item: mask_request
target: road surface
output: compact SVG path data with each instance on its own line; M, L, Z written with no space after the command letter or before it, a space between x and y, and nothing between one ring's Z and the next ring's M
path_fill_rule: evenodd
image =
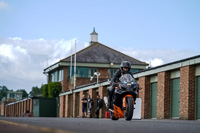
M145 132L152 133L199 133L200 131L200 121L192 120L164 120L148 119L138 120L126 121L123 119L121 119L117 121L113 121L109 119L105 119L85 118L56 118L26 117L0 117L0 129L1 133L10 133L11 129L15 129L16 133L20 132L24 132L28 130L33 132L34 133L46 132L51 133L62 133L62 132L73 133L77 132L78 133L128 133L138 132L136 133L143 133ZM8 129L7 131L5 130Z

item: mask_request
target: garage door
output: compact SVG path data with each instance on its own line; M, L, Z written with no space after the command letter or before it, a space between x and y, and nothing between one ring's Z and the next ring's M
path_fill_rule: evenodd
M157 83L151 83L151 118L157 118Z
M178 118L179 116L179 104L180 90L180 78L175 78L177 79L171 79L171 117L174 118Z
M196 84L197 82L196 87L196 115L197 119L200 119L200 76L198 76L196 80L197 81Z
M39 99L33 99L33 116L35 117L39 117Z

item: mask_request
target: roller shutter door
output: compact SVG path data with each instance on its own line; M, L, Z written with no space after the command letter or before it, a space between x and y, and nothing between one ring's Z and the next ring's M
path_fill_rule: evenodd
M196 118L199 119L200 119L200 76L198 76L196 80L197 81L196 84Z
M151 83L151 118L157 118L157 83Z
M177 79L171 79L171 117L174 118L178 118L179 116L179 104L180 100L179 102L180 92L180 78L175 78Z

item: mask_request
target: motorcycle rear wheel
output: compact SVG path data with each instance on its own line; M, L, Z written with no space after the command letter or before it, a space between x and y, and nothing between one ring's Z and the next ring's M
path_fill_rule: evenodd
M132 119L133 113L133 99L131 97L127 97L126 102L127 107L126 108L125 114L125 118L128 122L129 121Z

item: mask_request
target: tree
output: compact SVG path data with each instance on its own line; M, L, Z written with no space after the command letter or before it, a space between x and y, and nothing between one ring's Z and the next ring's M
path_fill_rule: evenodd
M48 84L46 84L41 87L42 91L42 96L44 97L48 97Z
M2 98L5 97L6 97L8 91L9 91L7 87L5 86L0 86L0 102Z
M24 98L28 97L28 94L25 89L20 89L16 91L18 92L22 92L22 98Z
M42 92L40 88L36 86L34 87L32 87L32 91L29 93L31 97L32 96L36 96L42 94Z
M48 92L49 98L53 98L58 97L59 94L62 89L61 83L59 82L52 82L48 84Z

